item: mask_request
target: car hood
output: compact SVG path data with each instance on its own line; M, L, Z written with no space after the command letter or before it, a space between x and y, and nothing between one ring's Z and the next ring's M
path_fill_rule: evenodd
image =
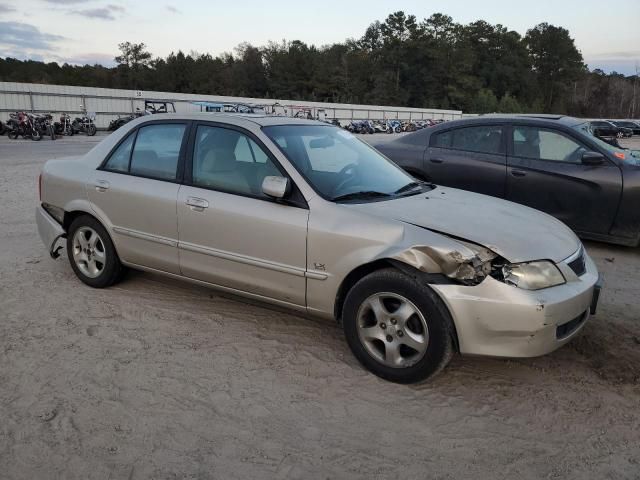
M484 246L513 263L544 259L560 262L574 253L580 246L580 242L576 236L565 224L546 214L531 208L500 199L466 191L438 186L433 190L425 193L392 200L351 205L370 214L396 220L462 239Z

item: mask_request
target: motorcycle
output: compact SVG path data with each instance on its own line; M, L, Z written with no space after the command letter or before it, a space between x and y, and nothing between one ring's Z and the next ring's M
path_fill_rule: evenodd
M399 120L387 120L387 124L388 128L387 133L400 133L402 130L402 122Z
M401 128L403 132L412 132L417 130L417 127L415 123L413 122L403 122Z
M130 114L126 116L119 116L115 119L110 122L107 131L114 131L118 129L127 123L145 114L143 111L142 113L138 107L135 113Z
M9 138L16 140L21 135L24 139L29 138L35 141L41 140L41 134L35 126L34 123L34 117L26 112L11 113L9 122L11 125L11 129L8 134Z
M51 114L43 114L39 115L34 115L34 126L41 136L50 136L51 140L55 140L55 133L52 121L53 118Z
M60 135L73 136L74 132L72 125L71 118L68 114L64 113L60 117L60 121L54 123L54 128L55 134Z
M1 120L0 123L0 136L4 135L7 130L8 130L4 123Z
M73 120L72 124L72 128L75 134L81 133L85 133L89 136L93 136L97 133L97 129L94 123L95 115L88 116L86 114L81 117L77 117Z
M360 120L358 121L351 121L347 128L350 132L355 133L363 134L370 133L374 133L374 128L372 122L367 120Z
M388 131L388 126L386 122L376 121L373 122L373 128L374 126L375 133L387 133Z

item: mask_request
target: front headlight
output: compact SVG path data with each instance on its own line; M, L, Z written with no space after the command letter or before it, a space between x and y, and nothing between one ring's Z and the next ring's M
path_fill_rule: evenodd
M562 284L566 281L559 269L552 262L543 260L525 263L503 265L502 270L505 283L527 290L537 290Z

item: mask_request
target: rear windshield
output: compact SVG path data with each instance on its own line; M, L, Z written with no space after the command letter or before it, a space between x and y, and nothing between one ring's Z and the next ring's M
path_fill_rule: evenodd
M616 146L607 142L606 142L594 135L589 123L588 121L574 126L573 128L585 134L590 136L592 140L602 148L609 152L619 159L630 165L640 166L640 150L627 149L621 146ZM617 140L614 140L617 144Z

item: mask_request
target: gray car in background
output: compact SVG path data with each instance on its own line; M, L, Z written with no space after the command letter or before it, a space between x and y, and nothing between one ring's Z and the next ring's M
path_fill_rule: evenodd
M40 235L54 258L59 255L58 241L64 238L69 262L79 280L98 289L119 282L127 267L157 273L338 321L355 356L375 374L394 382L409 383L424 379L444 368L453 353L521 357L543 355L556 349L576 335L595 308L599 292L598 271L576 236L562 223L539 211L488 196L419 182L350 133L322 122L255 115L150 115L130 122L82 157L47 161L40 176L40 204L35 211Z

